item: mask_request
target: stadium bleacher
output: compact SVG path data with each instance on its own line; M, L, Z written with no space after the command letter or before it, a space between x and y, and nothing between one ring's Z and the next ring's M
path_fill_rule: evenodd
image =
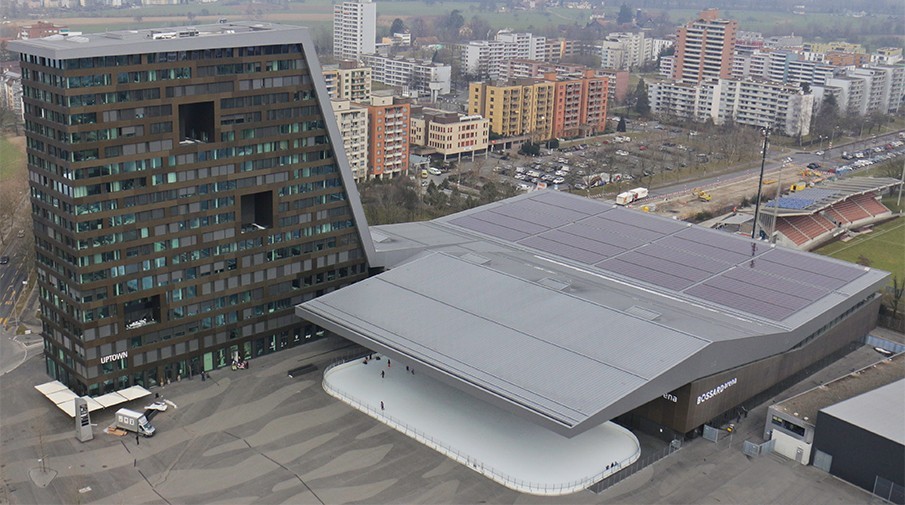
M875 199L872 195L868 194L855 196L851 199L867 212L873 216L878 216L889 213L891 214L891 211L881 203Z

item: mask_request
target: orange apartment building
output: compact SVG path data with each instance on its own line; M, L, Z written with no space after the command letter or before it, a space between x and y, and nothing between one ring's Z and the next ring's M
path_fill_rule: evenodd
M871 59L869 54L852 52L833 51L825 53L825 62L833 66L842 67L850 66L859 67L871 63Z
M699 13L699 18L678 29L674 65L674 79L680 82L692 84L719 79L729 79L731 75L733 56L738 30L738 21L719 19L719 9L709 9Z
M368 109L369 144L368 167L368 178L393 178L407 173L409 165L410 104L402 102L394 97L391 90L382 90L373 92Z
M608 91L608 78L596 75L596 71L588 69L580 77L566 76L558 76L554 73L545 74L545 80L554 82L555 89L554 100L554 119L553 124L554 138L569 138L601 132L605 129Z

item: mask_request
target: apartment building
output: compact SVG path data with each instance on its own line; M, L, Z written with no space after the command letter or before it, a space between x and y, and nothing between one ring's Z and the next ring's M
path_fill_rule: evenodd
M553 134L555 138L570 138L591 135L604 131L606 124L606 120L608 88L608 78L597 76L594 70L588 69L581 76L559 75L550 72L544 77L546 81L555 83L554 117Z
M361 60L372 69L374 80L390 86L394 86L402 88L403 93L410 96L429 96L433 102L440 95L450 94L451 89L451 66L420 59L397 57L388 57L377 55L362 55Z
M469 86L468 115L480 115L490 120L490 130L495 133L504 137L529 136L536 141L545 141L553 138L555 87L555 82L540 79L518 79L510 83L500 84L492 84L480 82L472 82Z
M840 111L850 115L865 115L877 112L885 114L894 114L900 110L903 95L905 95L905 66L901 65L868 65L861 68L849 69L845 74L827 79L822 93L832 92L837 98L837 105Z
M499 31L493 40L483 40L471 41L459 46L461 63L463 72L470 76L495 80L501 78L508 61L515 59L526 59L544 61L548 51L545 38L535 36L529 33L516 33L506 30Z
M413 107L411 114L411 125L410 140L413 145L424 147L423 154L441 154L445 160L456 158L460 161L463 155L473 156L486 153L489 145L490 120L478 115L465 115L454 112L418 107Z
M327 95L310 35L306 28L254 22L134 30L9 42L9 50L20 53L38 286L47 373L80 394L97 395L135 385L152 386L232 364L235 358L251 358L311 341L323 331L295 317L293 306L366 277L372 246L359 200Z
M874 53L871 54L871 63L879 65L894 65L903 61L903 49L900 47L885 47L877 49Z
M769 126L779 133L791 136L807 136L814 107L814 95L802 93L801 86L753 80L721 79L695 84L676 82L655 82L648 85L648 94L652 110L656 114L689 119L700 123L709 119L716 124L732 123L756 127Z
M367 179L368 171L369 136L368 121L368 109L366 105L353 104L349 99L332 99L331 103L343 142L345 152L354 180L360 182Z
M382 90L373 92L368 109L369 149L368 162L368 178L394 178L408 173L409 159L410 105L393 96L392 92L388 90Z
M768 80L783 83L807 83L811 85L822 85L826 79L833 76L835 70L833 66L820 61L806 60L801 52L797 52L782 50L774 51L755 51L749 54L736 54L732 65L732 79L753 79Z
M730 77L738 25L738 21L720 19L718 9L709 9L700 13L698 18L679 28L677 35L673 79L685 83L693 83Z
M58 34L62 35L66 35L70 32L67 26L58 26L51 22L38 21L33 24L25 25L21 26L19 32L19 39L23 40L38 39Z
M4 108L14 113L17 121L23 124L24 120L24 109L22 99L22 81L20 73L9 70L4 70L0 76L0 104Z
M329 98L334 99L349 100L355 102L367 102L371 96L372 86L372 69L353 60L346 60L334 65L324 65L323 74Z
M582 76L588 68L583 65L536 61L532 60L516 59L508 62L504 76L507 81L523 78L534 78L541 79L547 74L552 72L560 75L578 77ZM611 101L615 100L620 101L626 97L629 90L629 72L625 70L618 70L610 68L593 69L596 77L604 77L608 78L607 90L608 94L607 98Z
M620 70L630 70L657 59L661 51L671 46L674 42L662 39L652 39L645 37L645 32L618 32L610 33L601 43L600 49L601 67L612 68Z
M371 0L349 0L334 6L333 32L334 40L334 57L339 60L355 59L364 54L372 54L376 52L376 3Z

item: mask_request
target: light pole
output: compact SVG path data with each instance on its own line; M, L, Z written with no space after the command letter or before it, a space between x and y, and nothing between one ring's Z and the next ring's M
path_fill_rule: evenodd
M792 160L789 156L783 160L777 178L777 188L774 201L772 221L770 232L768 239L771 243L775 243L775 234L776 222L778 218L778 212L779 206L778 201L782 194L782 171Z
M829 143L827 151L831 150L833 147L834 139L836 132L839 128L838 124L833 129L831 135L830 143Z
M752 227L751 239L755 239L758 226L758 220L764 175L764 173L766 156L768 147L768 141L770 133L770 128L765 126L762 131L763 136L764 138L762 152L762 159L759 178L754 217L754 223Z

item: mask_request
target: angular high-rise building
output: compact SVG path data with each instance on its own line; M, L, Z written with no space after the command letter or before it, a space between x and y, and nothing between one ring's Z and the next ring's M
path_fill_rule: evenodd
M694 83L731 78L732 62L738 27L738 21L720 19L718 9L709 9L700 13L697 19L678 29L673 72L674 79L683 83Z
M27 134L27 156L36 243L36 263L47 372L79 393L98 394L135 385L151 386L316 339L319 329L294 317L293 306L366 277L372 245L310 36L305 28L255 22L117 32L10 42L9 49L20 53Z
M372 54L376 52L376 4L371 0L349 0L334 6L334 20L333 24L334 44L334 55L337 60L356 59L363 54Z

